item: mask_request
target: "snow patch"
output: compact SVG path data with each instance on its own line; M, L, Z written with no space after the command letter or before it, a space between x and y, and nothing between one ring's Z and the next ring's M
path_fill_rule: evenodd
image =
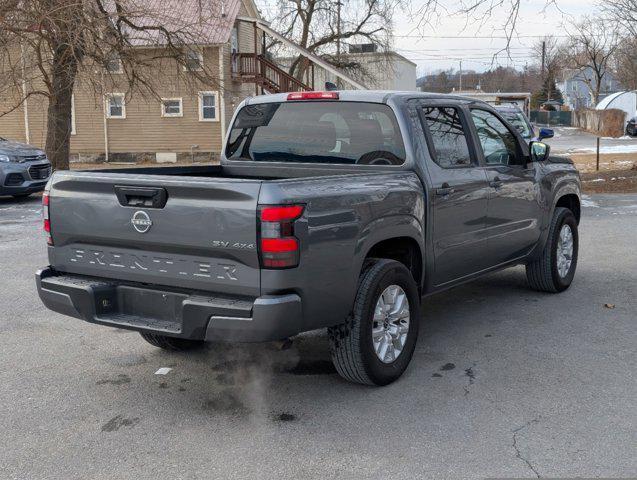
M635 144L604 146L600 147L600 154L612 154L633 153L637 153L637 141ZM567 153L596 153L596 147L592 147L590 148L579 148L569 149Z
M592 200L590 196L586 195L583 195L581 199L581 205L584 207L598 208L599 206L596 202Z

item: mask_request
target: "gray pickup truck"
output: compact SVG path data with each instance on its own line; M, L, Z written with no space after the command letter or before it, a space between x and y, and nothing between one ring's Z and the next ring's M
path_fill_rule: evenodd
M327 327L334 365L345 379L365 384L386 385L404 372L414 351L421 319L421 298L506 267L524 263L530 287L545 292L561 292L570 286L576 269L580 212L580 182L578 172L568 159L549 156L549 146L539 142L525 143L517 131L487 104L469 99L434 94L343 91L294 93L250 98L241 104L233 118L219 166L55 172L42 199L50 265L36 273L38 293L47 308L88 322L139 331L144 339L157 347L182 350L197 347L208 341L252 342L285 339L303 332Z

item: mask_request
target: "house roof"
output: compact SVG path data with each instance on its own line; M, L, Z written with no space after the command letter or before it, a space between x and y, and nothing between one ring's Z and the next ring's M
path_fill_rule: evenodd
M232 29L241 7L242 0L127 0L123 3L127 11L127 18L142 29L127 28L127 34L132 44L138 46L166 45L167 41L165 33L154 27L161 27L179 37L179 43L184 43L201 45L222 44L229 41ZM108 11L115 12L114 1L106 2Z

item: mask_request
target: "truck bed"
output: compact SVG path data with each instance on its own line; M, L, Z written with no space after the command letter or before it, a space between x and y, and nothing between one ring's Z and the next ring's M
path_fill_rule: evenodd
M268 180L284 178L284 177L271 174L265 174L265 172L252 173L244 171L238 172L220 165L188 165L184 166L168 166L160 167L156 166L129 168L109 168L90 170L86 172L115 173L120 173L136 175L186 176L193 177L216 178L239 179L255 179Z

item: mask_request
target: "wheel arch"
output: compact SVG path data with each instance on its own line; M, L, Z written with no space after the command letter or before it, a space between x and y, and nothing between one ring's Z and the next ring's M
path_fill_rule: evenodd
M412 215L394 215L378 218L368 224L361 232L356 250L357 254L358 267L356 271L357 278L364 268L366 259L375 257L391 259L403 263L412 273L419 288L423 285L425 260L424 239L424 230L422 224Z
M407 267L419 288L421 287L423 276L423 259L421 250L419 244L414 238L407 236L389 238L378 242L371 247L365 256L365 259L372 258L383 258L398 261Z
M572 211L576 219L578 226L580 221L581 215L581 202L579 196L575 193L571 193L565 192L557 198L554 206L553 211L558 207L562 207L567 208Z

